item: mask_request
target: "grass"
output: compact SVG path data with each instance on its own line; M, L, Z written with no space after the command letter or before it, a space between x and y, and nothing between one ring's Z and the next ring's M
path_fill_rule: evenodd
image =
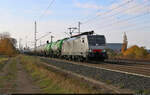
M101 89L92 89L95 88L91 86L85 82L84 82L81 80L68 77L70 76L64 75L65 74L59 72L55 72L49 68L47 67L43 67L45 66L40 65L40 59L35 59L37 60L33 59L36 57L27 56L23 56L21 55L19 59L21 59L21 63L23 63L25 68L30 75L33 79L36 84L41 88L44 93L103 93L103 92L99 90ZM109 93L108 91L107 93Z
M7 63L8 64L7 66L8 66L5 72L0 72L3 73L3 76L0 76L0 88L4 88L5 89L5 88L7 89L7 88L12 88L13 85L14 85L14 82L11 82L15 80L16 77L16 71L17 71L16 65L17 63L16 63L16 60L12 59L9 60L9 63ZM11 64L10 64L11 63ZM13 87L14 88L14 87ZM1 91L1 90L0 91Z
M126 88L125 87L123 83L120 83L119 86L119 88L124 89L122 88Z
M110 80L105 80L105 83L110 84L113 82Z
M139 90L135 91L136 94L145 95L150 95L150 90Z
M9 60L8 59L7 57L0 57L0 71L2 71L2 69L6 63L5 61Z
M3 66L4 68L5 63L0 63L0 71L2 71Z
M42 69L41 71L41 68L35 67L37 66L31 63L27 63L29 64L26 64L26 68L28 71L29 72L30 72L31 77L32 77L36 84L38 84L38 87L39 85L41 89L42 87L42 91L45 93L65 93L65 89L62 88L57 85L58 84L53 83L53 82L49 76L46 77L46 71L45 73ZM43 78L44 77L46 78Z

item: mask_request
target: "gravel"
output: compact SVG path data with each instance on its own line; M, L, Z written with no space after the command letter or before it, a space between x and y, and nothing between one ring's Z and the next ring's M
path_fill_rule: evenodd
M98 81L101 81L111 84L118 86L121 88L126 88L134 90L150 90L150 78L143 77L141 76L133 75L117 72L115 72L107 70L96 68L90 67L79 65L74 64L66 62L58 61L49 59L41 58L41 60L47 63L49 63L62 69L64 69L81 75L94 79Z

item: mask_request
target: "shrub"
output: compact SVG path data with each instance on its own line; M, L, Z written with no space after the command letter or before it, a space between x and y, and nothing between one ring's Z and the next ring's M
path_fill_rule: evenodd
M126 50L123 54L123 56L130 58L146 58L148 55L148 53L144 47L139 47L136 45L135 45L131 47Z
M106 49L107 53L109 58L113 58L118 54L116 52L111 49Z
M0 40L0 54L3 55L13 56L17 53L15 48L13 44L9 38L4 38Z

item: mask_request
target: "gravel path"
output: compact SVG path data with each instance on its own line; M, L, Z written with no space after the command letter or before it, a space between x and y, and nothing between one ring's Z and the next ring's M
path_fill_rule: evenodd
M108 83L115 84L113 85L120 86L122 88L126 88L134 90L150 90L150 78L143 77L139 76L126 74L124 73L114 72L102 69L95 68L91 67L83 66L70 63L57 61L56 60L52 60L43 58L40 59L45 62L50 63L55 66L60 67L62 69L68 70L78 74L84 75L84 76L92 78L96 80L101 81Z

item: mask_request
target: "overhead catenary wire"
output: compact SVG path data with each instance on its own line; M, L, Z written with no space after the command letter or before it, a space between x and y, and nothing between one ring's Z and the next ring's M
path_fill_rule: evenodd
M44 16L50 7L51 7L55 0L50 0L50 2L48 6L39 17L38 20L41 20Z
M128 9L124 8L123 10L118 10L120 11L116 13L111 15L101 17L101 18L100 22L103 23L107 22L106 21L107 19L108 22L112 22L108 19L114 16L121 15L119 14L125 11L130 10L130 11L136 8L137 10L136 6L137 8L137 5L134 6L132 6ZM144 7L150 4L148 3L142 2L144 3L140 3L144 5L141 6ZM92 25L94 23L93 21ZM142 7L138 8L139 9ZM139 6L138 5L138 7L139 7ZM87 22L87 24L88 24L88 23ZM103 24L103 26L104 26L104 25Z
M39 19L38 17L35 21L35 33L34 31L35 38L34 36L35 40L34 38L35 42L34 40L35 44L35 52L36 50L36 46L38 39L36 38L37 32L37 23L36 25L37 21L41 20L48 10L52 5L53 4L55 0L50 0L50 2L48 6L39 17Z
M102 14L96 16L87 20L81 23L84 24L85 24L92 20L96 19L97 17L106 15L106 14L110 13L115 10L120 8L134 1L135 0L128 0L127 2L123 3L112 9L107 11Z
M77 21L82 21L83 19L90 18L89 16L91 15L86 16L88 17L79 18L81 19ZM115 2L116 1L118 0L113 0L109 3L111 4ZM76 23L78 22L73 22L72 24L68 24L71 26L75 24ZM100 11L99 8L96 12L96 13ZM83 24L83 23L82 22L82 24Z
M101 32L108 32L109 30L112 31L112 30L116 31L117 30L118 32L118 28L121 33L121 31L125 31L124 32L128 30L129 31L132 31L132 27L133 28L137 29L141 27L141 26L144 27L149 27L150 22L149 24L150 20L144 20L139 22L133 23L129 23L126 25L121 26L117 27L119 26L113 27L109 27L102 30L98 30ZM142 24L145 23L147 24ZM149 13L148 15L150 15ZM131 30L130 30L130 29L131 29Z
M148 15L150 14L150 10L149 12L144 13L136 16L125 19L119 21L115 21L112 23L105 25L104 25L98 28L102 28L99 30L104 30L106 27L107 29L112 27L112 26L123 22L127 22L127 21L135 19L143 16Z
M144 9L148 9L146 10L148 13L145 13L137 16L124 19L120 21L116 20L118 21L113 21L112 23L106 24L104 25L102 22L101 26L98 26L99 29L102 30L105 28L109 28L117 24L118 23L120 23L124 21L125 22L136 18L141 17L145 15L149 14L149 10L148 11L149 7L147 8L144 7L150 6L148 5L150 4L146 2L144 3L146 4L142 3L142 7L139 7L138 5L138 9L139 9L143 8ZM132 6L132 7L129 8L131 9L125 9L128 10L132 10L134 8L135 9L136 8L137 10L136 6ZM112 22L110 20L106 21L108 19L104 19L100 20L100 22L104 20L104 21L108 22ZM112 15L109 16L111 17L107 16L109 19L110 18L113 16L118 15L116 13ZM106 16L102 17L105 18ZM123 11L122 9L121 11ZM95 29L94 27L93 29ZM93 23L92 24L93 26ZM86 26L87 26L87 25L86 24ZM96 29L97 29L97 28L96 27Z
M150 28L147 24L147 26L134 27L130 27L130 30L129 28L125 30L121 29L123 30L119 30L119 32L127 32L125 33L129 32L142 31L143 33L143 29L149 29L150 29ZM150 23L149 22L149 24L150 24ZM138 30L137 31L137 29L138 29ZM145 31L146 30L144 30L144 31ZM116 30L116 32L117 32L117 31Z
M95 28L91 28L93 27L89 24L88 23L91 21L96 19L98 17L104 16L103 17L108 14L112 12L125 6L134 1L135 0L128 0L128 1L120 4L114 8L105 12L102 14L96 16L87 20L83 22L82 21L82 25L86 25L88 24L88 28L90 28L92 30ZM115 0L111 2L112 3L116 2L115 1ZM98 9L97 13L99 11Z

